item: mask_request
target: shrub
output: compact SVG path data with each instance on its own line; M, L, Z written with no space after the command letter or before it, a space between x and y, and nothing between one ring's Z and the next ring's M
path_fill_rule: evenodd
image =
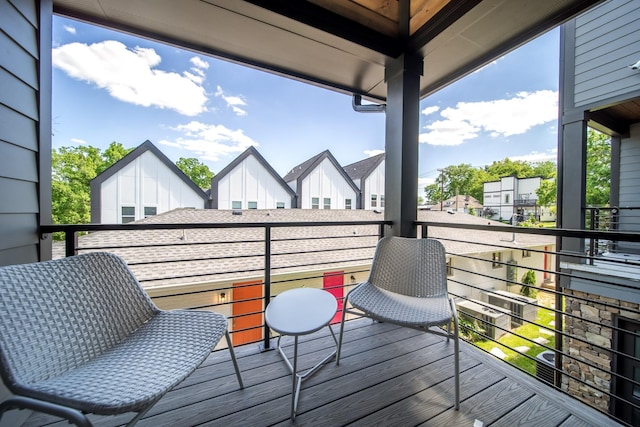
M537 291L535 287L536 283L536 276L534 270L528 270L522 277L521 282L522 280L522 285L520 291L521 294L526 297L535 298Z

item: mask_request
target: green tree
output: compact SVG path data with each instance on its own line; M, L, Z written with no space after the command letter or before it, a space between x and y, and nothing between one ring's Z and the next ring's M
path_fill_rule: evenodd
M103 152L98 148L92 146L62 147L52 150L52 219L55 224L81 224L90 222L90 181L122 157L131 150L125 149L118 142L112 142L107 149Z
M214 176L214 174L209 168L209 167L195 158L184 158L180 157L176 163L176 166L181 170L197 185L202 189L207 189L211 187L211 180Z
M608 204L610 200L610 182L611 174L610 170L611 160L611 142L610 137L589 128L587 136L587 156L586 179L586 201L587 205L598 206L603 206Z
M556 203L557 193L557 183L555 178L553 179L546 179L541 181L541 185L536 191L538 198L538 204L541 206L550 206Z
M519 178L525 178L535 176L533 166L528 162L519 160L513 161L508 158L498 161L494 161L492 164L485 167L485 171L496 180L500 179L502 177L511 176L515 176Z
M130 152L134 150L134 148L126 148L120 143L113 141L102 154L103 164L97 169L97 174L99 174L118 161Z
M453 197L457 194L472 195L476 197L475 195L479 182L478 176L479 170L469 164L462 164L458 165L452 165L444 168L436 179L435 183L425 186L425 197L430 201L435 202ZM483 185L480 182L480 187Z

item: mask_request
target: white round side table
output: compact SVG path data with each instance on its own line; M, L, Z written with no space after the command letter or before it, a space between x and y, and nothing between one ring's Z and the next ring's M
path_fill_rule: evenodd
M337 310L337 302L334 296L323 290L315 288L301 288L286 291L276 296L268 305L265 311L265 320L269 327L280 335L276 346L293 376L292 393L291 420L295 419L301 383L325 364L335 357L336 353L335 349L315 366L303 373L297 373L298 336L314 333L327 325L330 331L337 348L337 341L330 324ZM285 335L294 336L294 352L292 364L284 352L280 344L281 337Z

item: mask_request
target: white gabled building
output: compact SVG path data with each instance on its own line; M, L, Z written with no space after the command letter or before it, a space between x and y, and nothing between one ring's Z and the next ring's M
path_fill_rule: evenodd
M211 183L211 209L287 209L296 207L296 194L259 153L254 147L249 147L214 177Z
M208 198L205 192L192 181L169 159L154 145L147 140L92 180L90 184L91 198L91 223L118 224L131 222L179 208L191 207L202 209L208 207Z
M360 209L359 189L329 151L324 151L293 168L283 179L295 191L297 198L297 207L304 209Z
M348 165L343 168L355 184L360 190L361 209L369 210L384 210L385 200L385 154L382 153Z

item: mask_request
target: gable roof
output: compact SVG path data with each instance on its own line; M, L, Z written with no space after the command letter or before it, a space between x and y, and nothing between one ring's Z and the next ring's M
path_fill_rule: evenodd
M443 201L443 210L448 210L454 207L460 208L463 207L472 207L475 209L482 209L483 205L475 198L469 195L457 195L449 198ZM434 211L440 210L440 202L435 203L431 206L431 210Z
M218 182L223 178L230 173L243 161L252 155L257 160L274 179L292 198L292 207L293 207L296 194L290 186L286 182L273 168L258 151L255 147L250 146L217 174L212 178L210 195L211 199L211 209L218 209Z
M295 180L302 180L312 172L323 160L328 159L357 194L359 194L359 189L352 180L346 173L329 150L325 150L297 166L296 166L283 178L285 182L289 183ZM300 197L300 187L298 184L296 194Z
M348 165L343 168L352 180L362 180L366 179L385 158L385 153L381 153L379 154Z
M100 188L104 182L142 155L148 151L152 153L168 168L204 200L205 204L208 203L208 197L204 190L200 188L162 152L150 141L148 139L93 179L90 182L91 216L92 222L100 222L101 198L101 193Z

